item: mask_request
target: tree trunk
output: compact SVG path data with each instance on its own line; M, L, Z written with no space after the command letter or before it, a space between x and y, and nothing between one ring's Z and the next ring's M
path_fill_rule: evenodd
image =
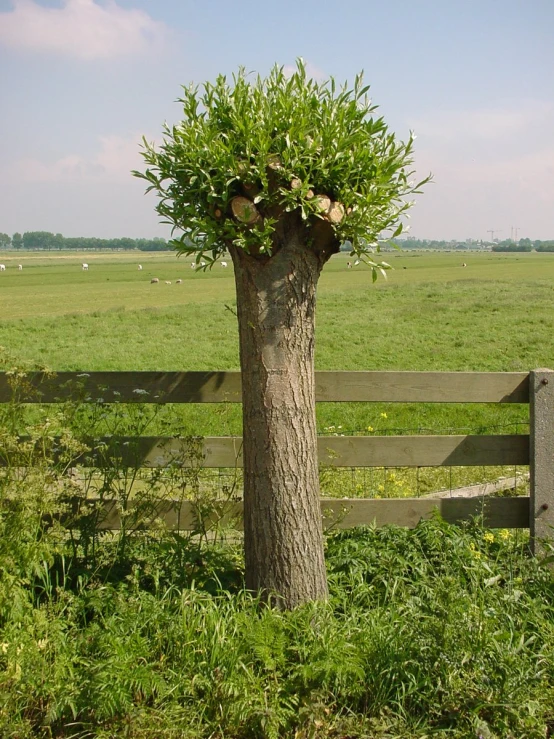
M323 261L320 256L303 242L302 232L294 230L271 258L249 255L239 248L231 247L236 281L243 397L244 520L246 583L248 588L262 593L264 598L284 608L292 608L309 600L325 599L328 594L324 556L318 469L314 382L314 344L316 288Z

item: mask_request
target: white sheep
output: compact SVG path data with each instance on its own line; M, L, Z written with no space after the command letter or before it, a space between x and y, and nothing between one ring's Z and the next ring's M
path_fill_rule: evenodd
M150 284L159 283L159 278L155 277L153 278L152 278L150 282L152 283Z
M203 260L200 264L200 267L205 267L206 265L206 264Z
M20 264L18 264L18 269L20 272L23 268L24 267Z
M193 261L191 264L191 269L195 269L196 265Z
M181 279L177 279L176 282L176 284L182 284L183 280Z
M225 268L229 265L228 264L226 261L221 261L221 266Z
M171 285L172 284L171 281L165 281L166 286L167 285Z
M0 264L0 271L4 271L6 270L6 266L4 264Z
M141 264L138 265L138 269L140 272L143 268Z
M89 267L88 263L82 263L82 270L87 271L88 271Z

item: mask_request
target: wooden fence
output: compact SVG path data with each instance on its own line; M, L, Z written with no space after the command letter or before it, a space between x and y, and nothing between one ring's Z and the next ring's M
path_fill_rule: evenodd
M482 513L486 527L530 528L533 542L551 537L554 524L554 370L538 369L528 373L432 372L316 372L316 402L520 403L529 405L530 434L526 435L467 435L356 437L352 436L318 437L319 464L340 467L361 467L530 465L530 496L426 499L321 499L324 517L339 520L342 528L371 522L412 526L438 509L446 521L457 522ZM75 398L76 386L85 402L126 403L205 403L241 402L240 372L60 372L53 376L42 373L31 373L26 377L27 390L20 400L31 403L56 403ZM142 437L132 440L133 455L138 454L143 467L162 467L186 458L186 440L165 437ZM241 437L208 437L201 441L202 466L215 468L242 466ZM192 522L192 513L164 502L161 512L169 524L185 527ZM105 438L106 445L123 458L131 438ZM0 402L9 402L13 394L9 376L0 372ZM118 518L114 510L106 525L116 529ZM239 514L241 505L237 503L227 515Z

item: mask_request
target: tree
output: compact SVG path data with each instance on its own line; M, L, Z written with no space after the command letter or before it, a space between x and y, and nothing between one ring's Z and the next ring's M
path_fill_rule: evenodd
M23 246L23 239L20 233L17 232L13 234L12 239L12 245L14 249L21 249Z
M156 211L173 229L172 248L205 263L208 268L227 250L233 261L236 285L243 401L244 515L246 585L287 608L327 596L319 491L314 386L314 325L317 282L323 266L347 239L354 253L371 267L374 280L390 266L373 260L380 233L389 230L396 236L403 232L399 217L413 204L406 199L424 183L409 182L413 136L405 143L397 141L367 97L368 88L357 75L353 88L338 87L333 79L321 83L308 78L302 59L288 78L283 68L274 67L267 78L250 79L242 68L229 85L223 75L213 83L183 88L183 121L172 127L165 125L163 143L157 148L143 139L144 172L135 172L159 198Z
M24 248L32 250L51 250L52 248L57 246L57 238L52 232L38 231L32 232L24 232L23 237Z
M6 248L10 246L11 244L11 239L9 235L4 233L0 233L0 248Z

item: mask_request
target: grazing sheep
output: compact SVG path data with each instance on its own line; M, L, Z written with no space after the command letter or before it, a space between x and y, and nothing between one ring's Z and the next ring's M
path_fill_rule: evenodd
M20 263L18 266L18 270L20 271L24 268L23 267Z
M191 269L195 269L196 265L193 261L191 264Z
M348 269L352 268L352 265L350 261L348 261L347 264L347 268L350 268Z
M221 261L221 266L225 268L229 265L228 264L226 261Z
M140 272L143 268L141 264L138 265L138 269Z
M0 264L0 271L5 271L6 269L5 265L4 264Z
M155 277L150 280L151 284L155 283L159 283L159 278Z
M462 263L462 267L467 267L467 265L464 261L464 263Z
M359 259L354 262L354 266L356 266L360 264L360 260Z
M200 267L205 267L206 265L206 264L203 260L200 264Z
M171 285L172 284L171 281L165 281L166 286L167 285Z
M89 267L88 263L82 263L82 270L87 271L88 271Z
M184 281L181 279L177 279L176 282L176 284L180 284Z

